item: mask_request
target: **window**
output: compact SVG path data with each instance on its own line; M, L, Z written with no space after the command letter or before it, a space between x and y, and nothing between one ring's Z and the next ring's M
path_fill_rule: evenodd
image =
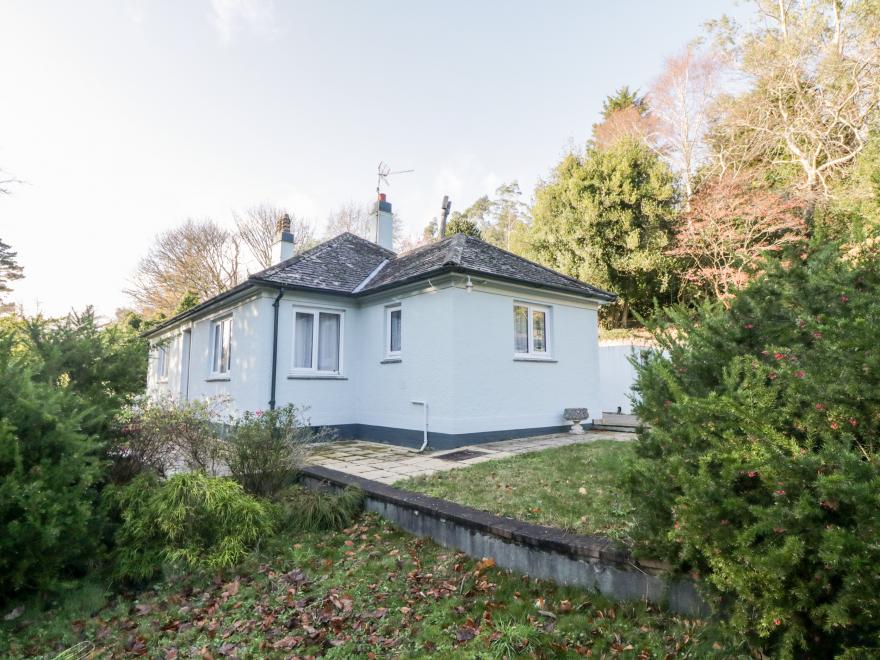
M516 302L513 309L514 319L514 348L515 356L526 357L549 357L549 336L550 308L542 306Z
M212 375L217 376L225 376L229 374L231 366L231 344L232 316L214 322L212 326Z
M330 374L341 374L342 312L301 309L294 309L293 372L310 372Z
M163 343L157 347L157 360L156 373L158 381L166 381L168 377L168 355L167 346Z
M386 307L385 338L385 353L387 358L399 358L401 354L402 312L400 305Z

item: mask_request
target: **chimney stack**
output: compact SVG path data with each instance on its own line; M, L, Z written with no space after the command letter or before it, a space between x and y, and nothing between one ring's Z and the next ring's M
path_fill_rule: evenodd
M442 240L446 235L446 228L447 220L451 207L451 202L448 197L448 195L444 195L441 205L441 216L439 230L439 238Z
M276 223L276 230L275 241L272 247L272 257L273 265L285 261L293 256L294 252L294 237L291 231L291 219L286 212Z
M382 247L393 251L393 221L392 208L391 204L387 202L385 193L379 193L375 207L372 214L372 235L373 241Z

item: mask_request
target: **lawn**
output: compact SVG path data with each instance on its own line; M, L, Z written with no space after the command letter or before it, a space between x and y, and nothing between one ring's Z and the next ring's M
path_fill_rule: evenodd
M572 445L490 461L427 476L413 478L396 483L396 487L419 492L508 517L563 529L581 534L597 534L628 544L632 525L632 507L626 495L616 486L616 479L622 466L633 457L632 445L621 441L602 440L594 442Z
M432 657L445 658L506 658L522 653L534 657L620 656L625 657L730 657L738 647L713 624L670 614L643 604L613 604L583 590L559 587L497 569L488 561L476 561L427 541L407 535L373 515L363 515L354 526L341 532L303 534L296 539L278 539L238 569L223 576L188 575L171 577L140 592L112 596L98 585L85 586L55 610L43 614L27 611L11 621L0 621L0 656L16 658L42 654L49 658L81 641L94 645L94 657L148 656L161 658L278 657L322 656L340 658Z

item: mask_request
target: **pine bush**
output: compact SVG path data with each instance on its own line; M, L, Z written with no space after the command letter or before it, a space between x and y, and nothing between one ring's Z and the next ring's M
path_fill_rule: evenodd
M705 305L694 314L681 309L671 311L652 328L662 348L638 360L636 415L647 425L640 429L637 442L638 459L625 479L639 518L635 532L643 552L663 556L702 576L733 625L759 646L785 656L797 656L807 649L818 656L877 652L880 630L880 357L880 253L871 241L856 251L833 245L810 250L773 264L728 304Z

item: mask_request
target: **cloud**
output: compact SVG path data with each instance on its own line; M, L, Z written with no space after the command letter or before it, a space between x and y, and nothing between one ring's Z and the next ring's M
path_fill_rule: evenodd
M211 0L211 20L223 44L229 44L235 35L244 29L264 37L273 38L277 33L275 4L274 0Z

